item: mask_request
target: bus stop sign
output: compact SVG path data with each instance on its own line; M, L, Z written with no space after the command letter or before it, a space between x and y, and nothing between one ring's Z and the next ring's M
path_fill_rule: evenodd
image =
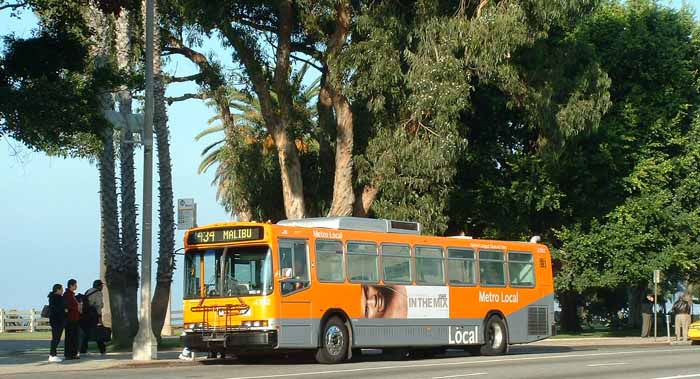
M177 228L181 230L184 230L192 228L196 226L196 204L192 198L186 198L184 199L178 199Z

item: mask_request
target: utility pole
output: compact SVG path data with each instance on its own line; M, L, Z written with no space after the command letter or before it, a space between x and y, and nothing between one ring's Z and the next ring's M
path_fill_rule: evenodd
M151 320L151 285L152 245L152 194L153 160L153 128L154 106L154 76L153 57L154 51L153 47L154 41L154 0L146 0L146 49L145 54L146 86L144 128L143 135L144 159L142 240L140 307L139 322L139 330L133 345L133 360L152 360L157 358L157 343L152 331Z

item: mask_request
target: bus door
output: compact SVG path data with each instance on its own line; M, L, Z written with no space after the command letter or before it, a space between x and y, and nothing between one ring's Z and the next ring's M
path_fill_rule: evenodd
M280 239L278 245L280 267L279 278L279 288L281 295L280 320L280 333L278 340L279 348L309 348L317 345L313 336L315 331L313 327L311 293L309 289L311 284L308 245L307 240Z

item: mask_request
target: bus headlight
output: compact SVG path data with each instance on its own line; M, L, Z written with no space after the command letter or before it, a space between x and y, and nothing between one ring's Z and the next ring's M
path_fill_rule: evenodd
M247 327L267 327L268 325L268 321L266 320L245 320L247 321L243 321L241 325Z

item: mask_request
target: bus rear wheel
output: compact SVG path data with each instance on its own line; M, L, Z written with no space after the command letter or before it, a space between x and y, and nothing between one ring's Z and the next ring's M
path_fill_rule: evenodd
M343 362L346 359L349 346L349 334L345 324L339 317L331 317L325 324L322 330L322 340L321 346L316 353L316 359L319 363L326 364L335 364Z
M484 337L485 337L484 345L482 345L480 351L481 355L488 356L502 355L506 353L507 349L508 339L507 326L501 317L494 315L489 318L486 324Z

